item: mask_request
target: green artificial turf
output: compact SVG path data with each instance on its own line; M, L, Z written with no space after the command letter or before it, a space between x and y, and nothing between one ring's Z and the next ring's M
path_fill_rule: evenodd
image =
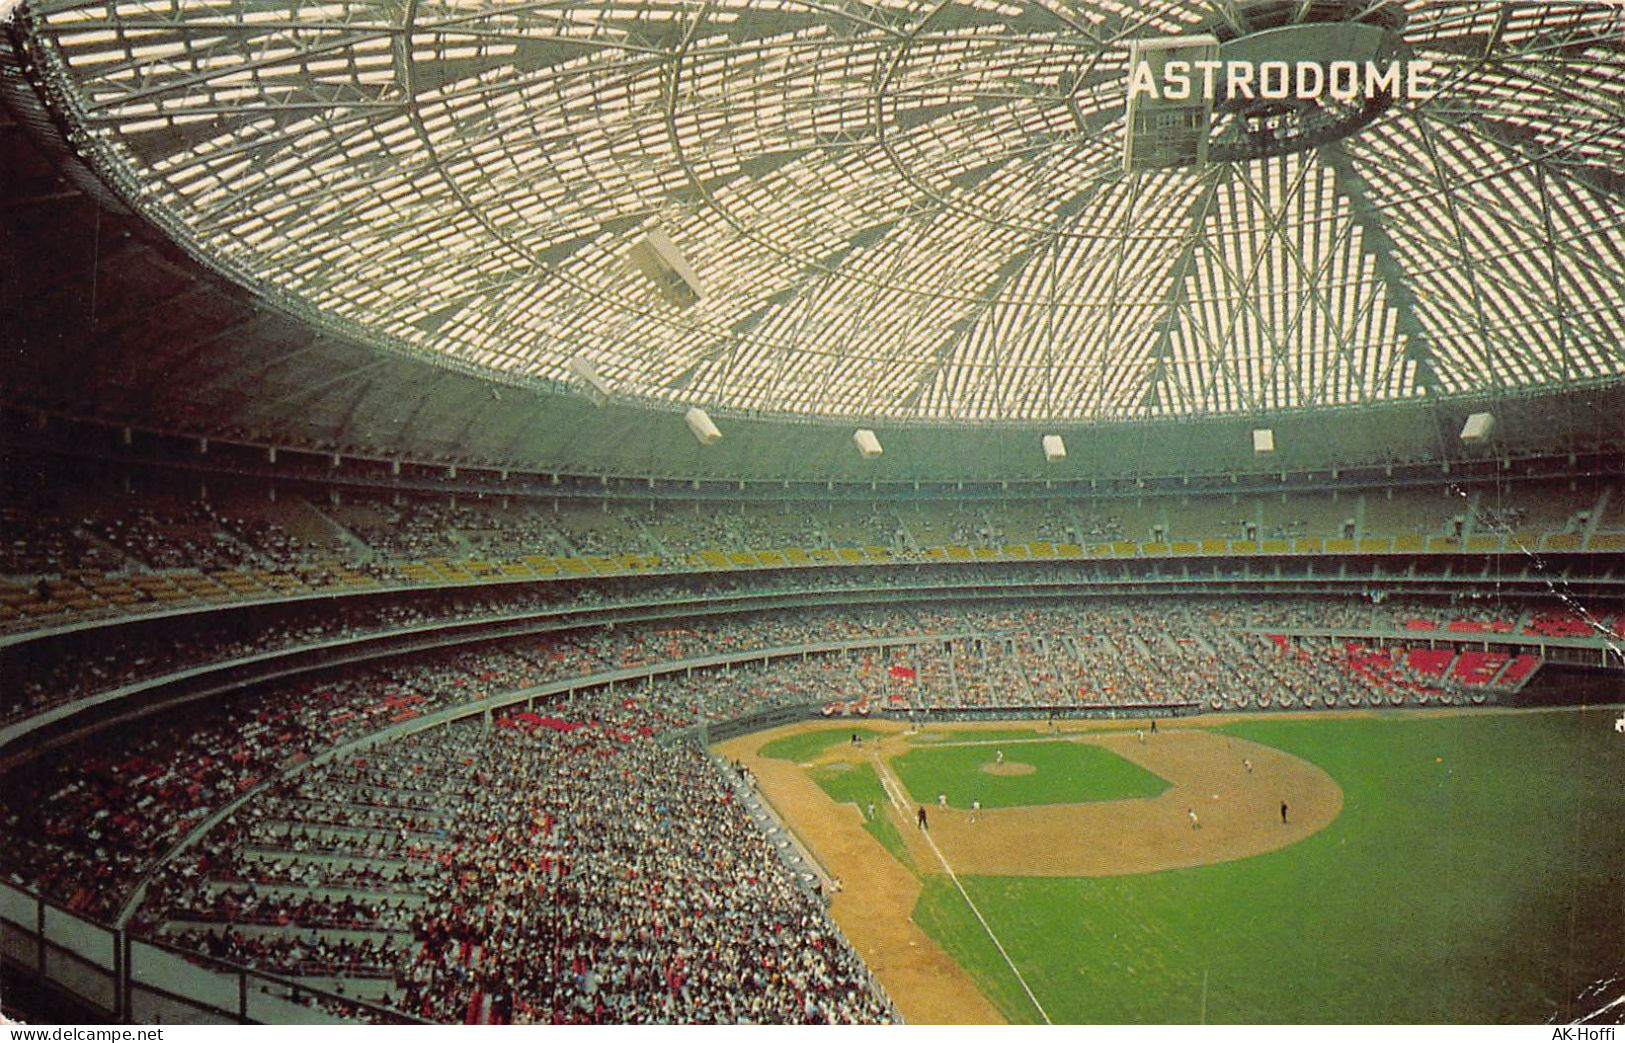
M760 756L800 763L808 761L831 748L844 743L849 743L852 735L856 734L865 740L883 734L873 729L837 726L805 732L778 739L763 745L759 750Z
M935 805L939 794L945 794L951 807L968 810L974 800L985 808L1074 803L1155 796L1169 786L1165 780L1099 746L1062 740L1013 744L1002 748L1008 764L1027 764L1037 770L1027 775L992 775L981 769L994 763L998 744L922 747L897 756L890 764L914 800L922 804Z
M1448 1023L1569 1021L1589 1011L1577 998L1596 983L1625 975L1625 744L1611 729L1616 710L1532 714L1242 722L1225 730L1306 758L1328 771L1344 789L1345 807L1330 827L1288 848L1226 864L1111 878L964 878L964 884L1054 1021L1085 1023ZM968 969L1011 1020L1033 1021L1035 1011L954 888L945 883L927 887L914 917ZM1619 994L1615 987L1589 1009Z
M889 801L872 765L838 762L812 768L809 773L816 783L836 802L854 804L864 819L864 829L877 839L889 853L912 872L914 865L905 844L897 830L884 813ZM870 819L866 810L871 803L877 809L874 818Z
M1039 1013L952 882L944 873L924 876L922 894L912 917L960 966L973 969L973 975L984 993L1012 1023L1037 1024L1042 1022Z

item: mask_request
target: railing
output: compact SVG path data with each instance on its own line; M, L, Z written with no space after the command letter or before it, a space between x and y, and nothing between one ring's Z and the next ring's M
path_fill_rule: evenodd
M5 884L0 884L0 957L9 967L48 981L110 1019L144 1023L228 1023L320 1024L365 1021L402 1024L422 1021L368 1001L309 986L292 979L253 970L133 937Z
M764 831L778 856L798 885L825 909L826 927L851 954L857 957L858 951L836 921L827 912L828 897L821 887L813 887L807 877L833 882L835 878L818 859L816 854L781 818L756 787L754 780L742 778L723 760L714 754L707 754L714 769L726 778L747 811ZM889 1021L899 1024L905 1023L903 1017L867 962L858 958L867 988L884 1003ZM817 715L816 704L792 708L803 712L803 716ZM760 715L746 715L751 719Z

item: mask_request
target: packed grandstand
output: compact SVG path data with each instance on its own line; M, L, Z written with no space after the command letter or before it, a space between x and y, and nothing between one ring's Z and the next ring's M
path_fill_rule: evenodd
M1056 555L1040 563L1045 590L1010 562L958 562L892 544L893 561L706 565L704 553L616 578L475 577L475 558L382 562L358 588L315 598L296 586L85 607L89 620L16 632L3 652L16 667L2 709L9 736L41 738L36 756L10 756L0 871L10 885L90 922L114 925L162 950L265 975L260 989L332 1016L439 1021L875 1021L897 1016L821 908L818 876L787 860L747 805L745 781L691 742L700 729L778 711L827 716L1144 714L1482 705L1515 702L1547 659L1603 662L1625 634L1625 611L1614 604L1444 582L1429 596L1407 597L1370 577L1342 595L1171 590L1134 596L1103 591L1088 559ZM121 579L235 576L261 545L235 536L233 558L193 562L190 573L125 559ZM442 546L485 521L475 512L429 512L399 536L414 546ZM106 743L95 709L111 695L153 708ZM683 530L681 520L665 524L662 545L701 546L714 529ZM577 546L568 513L537 510L552 535ZM346 568L310 560L259 558L261 571ZM191 546L210 546L250 526L201 528ZM409 567L470 570L404 584ZM916 512L914 526L950 525L955 511ZM804 518L760 531L768 544L809 524ZM989 530L1019 524L984 508L974 514ZM291 541L265 523L254 528L282 553ZM223 687L187 688L198 676L227 678ZM112 528L86 518L75 533ZM237 675L258 660L278 669ZM893 512L885 526L913 531Z
M1328 2L696 4L424 5L34 1L0 35L0 489L0 943L6 1015L154 1021L514 1024L900 1022L903 1007L830 914L835 881L714 739L793 721L1069 720L1521 707L1618 695L1625 656L1625 212L1618 5ZM1436 104L1221 106L1207 167L1129 170L1121 77L1132 42L1211 33L1214 48L1326 37L1334 22L1429 56L1445 71Z

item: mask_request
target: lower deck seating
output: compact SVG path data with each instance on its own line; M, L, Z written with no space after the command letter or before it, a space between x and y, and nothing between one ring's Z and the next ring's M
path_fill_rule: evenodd
M507 714L492 729L473 722L435 730L313 771L246 808L203 842L208 876L171 874L142 914L167 940L288 974L343 978L350 991L431 1021L468 1023L723 1022L874 1022L895 1017L803 881L796 879L734 796L735 780L694 746L657 744L644 700L605 693L553 716ZM280 934L246 929L267 921L284 925Z

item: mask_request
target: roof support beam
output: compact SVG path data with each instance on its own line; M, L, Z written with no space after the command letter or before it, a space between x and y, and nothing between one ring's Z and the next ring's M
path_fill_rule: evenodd
M1207 222L1214 210L1220 186L1229 180L1232 170L1230 164L1213 164L1203 175L1201 193L1188 209L1186 227L1178 253L1170 266L1162 316L1156 324L1157 338L1151 352L1152 365L1138 403L1141 410L1148 413L1166 410L1173 404L1165 399L1165 390L1171 388L1179 393L1181 404L1193 408L1200 394L1175 380L1170 385L1169 370L1173 332L1186 305L1188 293L1187 277L1198 248L1206 233Z
M1351 220L1361 229L1363 246L1372 256L1376 274L1383 284L1387 303L1397 311L1397 330L1405 345L1404 357L1415 364L1416 385L1426 394L1439 391L1429 334L1416 309L1416 301L1409 276L1396 254L1394 243L1381 210L1371 202L1367 183L1343 144L1336 142L1320 147L1319 156L1335 173L1334 185L1349 203ZM1385 373L1378 386L1388 384Z

